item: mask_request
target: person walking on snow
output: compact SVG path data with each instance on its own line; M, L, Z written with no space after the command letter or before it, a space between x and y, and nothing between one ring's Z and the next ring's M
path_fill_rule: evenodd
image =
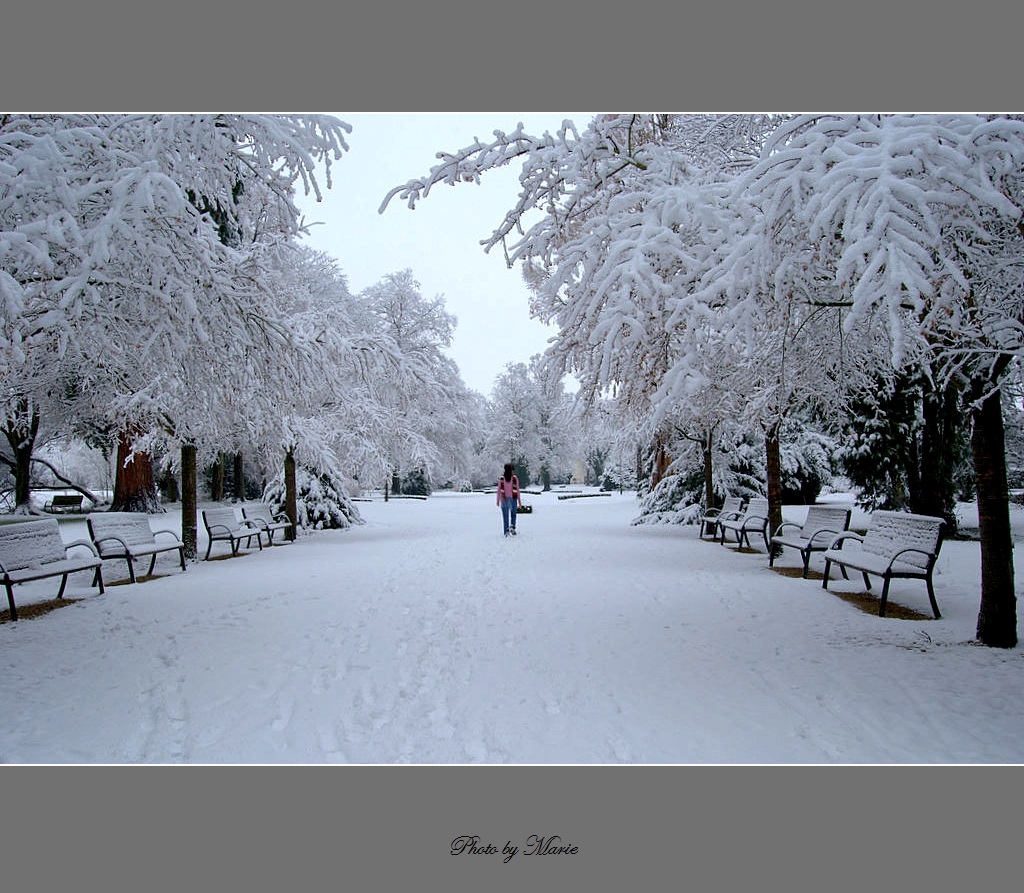
M504 473L499 479L496 500L502 514L504 536L516 536L516 523L517 509L521 507L521 501L518 478L514 473L514 467L512 463L505 463L504 468Z

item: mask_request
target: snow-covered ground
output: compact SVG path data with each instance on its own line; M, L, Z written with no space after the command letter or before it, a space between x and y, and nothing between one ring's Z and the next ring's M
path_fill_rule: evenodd
M1019 763L1024 757L1023 649L990 649L972 643L979 603L979 545L970 541L944 542L935 577L942 620L881 618L822 590L820 579L802 580L769 569L766 554L742 553L698 538L696 527L631 525L638 506L633 494L559 500L554 493L528 496L536 511L519 520L520 536L505 540L493 495L440 493L427 499L359 502L366 523L348 530L306 532L294 543L228 558L226 545L182 573L170 555L160 557L156 577L130 586L123 563L105 563L106 594L89 589L86 574L71 580L67 595L81 600L39 617L0 625L0 761L8 763L207 763L510 764ZM895 581L890 601L929 614L923 582ZM53 598L57 580L18 586L18 606ZM67 541L85 535L84 521L65 520L61 531ZM178 529L180 517L174 510L152 518L155 526ZM863 590L858 579L831 583L832 590ZM799 558L788 551L776 567L797 568ZM962 507L965 527L977 523L970 506ZM1014 506L1014 527L1024 528L1021 508ZM802 509L787 507L786 516L799 521Z

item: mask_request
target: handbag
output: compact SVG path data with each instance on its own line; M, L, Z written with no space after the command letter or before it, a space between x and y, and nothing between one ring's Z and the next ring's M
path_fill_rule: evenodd
M533 506L524 503L517 509L517 514L529 514L533 512Z

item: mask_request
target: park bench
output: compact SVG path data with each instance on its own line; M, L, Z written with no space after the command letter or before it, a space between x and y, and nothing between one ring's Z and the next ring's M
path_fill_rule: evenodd
M57 598L63 597L69 574L85 570L94 570L92 585L97 585L101 594L105 591L101 572L102 560L92 542L81 540L65 543L61 535L57 519L43 519L0 525L0 569L10 608L10 619L15 622L18 618L13 589L14 584L60 576L62 578ZM71 549L82 547L89 552L89 556L71 555Z
M713 539L717 538L718 520L726 518L734 519L741 513L743 506L743 497L729 496L724 499L723 504L720 508L712 507L706 510L700 518L700 525L699 538L710 534Z
M182 570L186 569L183 543L172 531L166 530L153 531L147 515L135 512L103 512L90 514L86 519L90 537L102 559L126 559L131 583L136 583L134 561L148 556L151 560L147 576L153 573L158 553L177 551ZM165 537L164 541L158 542L157 536Z
M267 545L272 547L274 532L292 530L295 526L286 513L282 512L275 513L270 505L263 503L242 506L243 519L259 528L261 533L267 535Z
M866 589L871 589L869 575L880 576L884 580L879 615L884 617L891 580L899 578L924 579L935 619L941 616L935 598L932 577L933 570L940 550L943 518L895 511L878 511L872 514L869 528L864 536L853 532L846 532L837 537L824 553L825 565L823 588L827 588L831 564L836 564L847 579L846 568L861 571Z
M230 542L232 556L237 554L242 541L246 540L246 546L250 548L252 538L255 537L259 548L262 552L261 532L259 528L247 521L239 519L233 507L206 509L202 511L202 516L208 537L207 549L204 560L208 560L213 543L217 541Z
M790 547L799 551L803 562L803 578L807 578L811 553L827 550L838 536L848 530L852 511L841 507L812 505L808 507L806 518L802 525L792 522L783 522L777 529L771 539L771 548L769 552L769 566L773 566L776 553L783 551L774 547Z
M55 494L45 503L43 507L45 511L53 513L69 512L81 510L83 502L83 496L80 494Z
M752 548L748 535L753 531L760 532L765 542L766 549L769 549L768 526L768 516L769 506L768 499L763 497L755 497L750 500L745 509L734 517L719 517L717 524L721 537L721 542L724 546L727 531L732 531L737 539L738 546L742 548L745 543L748 548Z

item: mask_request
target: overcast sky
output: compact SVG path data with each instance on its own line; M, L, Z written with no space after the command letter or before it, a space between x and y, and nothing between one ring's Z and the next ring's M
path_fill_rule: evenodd
M495 381L509 363L525 362L544 349L555 330L529 318L528 294L518 267L509 270L499 247L486 254L480 243L495 230L517 198L519 166L513 165L484 177L480 185L439 186L412 211L396 197L382 215L377 211L389 189L426 174L437 161L436 152L461 149L477 138L488 143L495 129L511 132L521 121L529 133L554 132L567 117L582 130L592 118L592 113L492 113L334 114L354 127L348 138L350 149L332 168L332 187L320 202L300 196L299 203L309 222L321 220L305 243L336 258L353 293L359 293L391 273L411 268L425 299L443 296L448 311L459 320L449 354L458 365L466 386L489 397Z

